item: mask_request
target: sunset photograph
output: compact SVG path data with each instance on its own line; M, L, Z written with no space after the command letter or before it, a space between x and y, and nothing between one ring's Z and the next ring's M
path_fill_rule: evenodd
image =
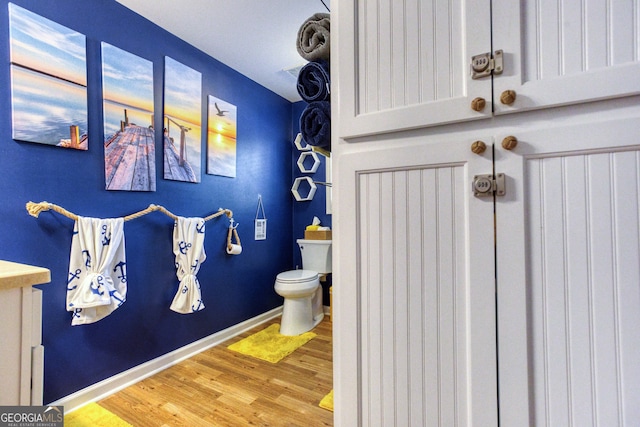
M236 155L237 111L236 106L216 97L208 95L208 119L207 150L207 174L217 175L236 178Z
M164 96L164 144L164 179L191 182L200 182L201 170L201 116L202 78L201 73L176 61L169 57L165 57Z
M88 150L87 119L86 61L86 36L10 3L9 8L10 26L11 95L12 109L13 139L82 150Z
M156 182L153 79L153 63L107 43L102 42L102 67L105 163L106 190L139 191L156 191Z

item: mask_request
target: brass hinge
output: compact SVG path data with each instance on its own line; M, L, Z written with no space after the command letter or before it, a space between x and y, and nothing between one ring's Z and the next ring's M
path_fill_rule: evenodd
M493 55L489 52L473 56L471 59L470 69L471 67L471 75L472 79L476 79L488 76L492 74L501 74L503 71L503 50L496 50Z

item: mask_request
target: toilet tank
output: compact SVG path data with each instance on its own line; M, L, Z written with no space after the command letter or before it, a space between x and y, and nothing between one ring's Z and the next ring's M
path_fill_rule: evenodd
M332 240L315 240L297 239L302 258L302 265L303 269L308 270L315 271L322 274L327 274L332 272L332 252L331 250Z

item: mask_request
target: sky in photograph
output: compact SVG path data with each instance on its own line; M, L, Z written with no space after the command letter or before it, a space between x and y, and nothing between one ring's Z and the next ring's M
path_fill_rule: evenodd
M86 37L81 34L10 3L9 5L10 19L11 62L24 67L37 70L86 87Z
M202 80L201 73L190 68L176 61L169 57L165 57L164 106L164 114L199 127L201 123L202 89Z
M102 42L102 62L103 96L105 100L129 106L152 113L153 109L153 66L152 62L104 42Z

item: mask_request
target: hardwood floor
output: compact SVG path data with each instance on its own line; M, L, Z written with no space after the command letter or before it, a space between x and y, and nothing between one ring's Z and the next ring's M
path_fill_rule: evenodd
M102 400L97 403L135 426L177 427L182 426L297 426L302 427L333 426L333 412L319 407L319 402L332 388L332 338L331 323L327 317L313 330L317 336L277 364L267 362L228 350L228 345L263 329L271 324L280 322L280 318L273 319L224 343L199 354Z

